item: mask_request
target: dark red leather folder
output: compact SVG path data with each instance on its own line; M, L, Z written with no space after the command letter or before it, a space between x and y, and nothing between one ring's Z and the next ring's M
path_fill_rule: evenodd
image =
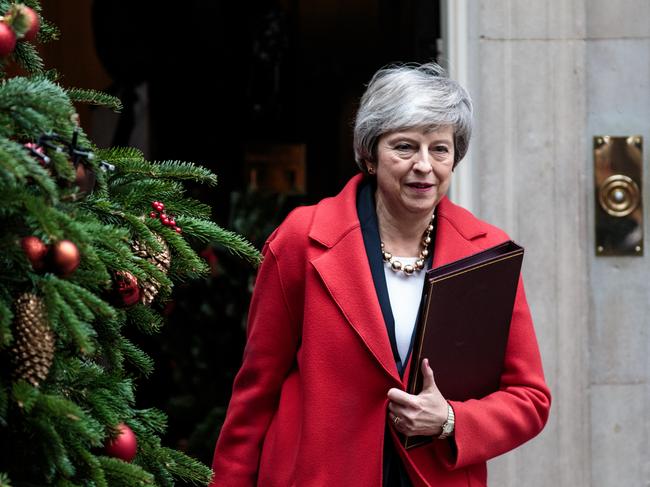
M407 392L418 395L422 388L421 361L427 357L434 374L436 383L444 397L449 400L461 401L481 398L499 389L501 376L513 309L523 257L524 249L510 240L496 246L462 259L428 271L426 275L420 311L412 353L408 387ZM431 437L403 437L404 445L409 448L431 441Z

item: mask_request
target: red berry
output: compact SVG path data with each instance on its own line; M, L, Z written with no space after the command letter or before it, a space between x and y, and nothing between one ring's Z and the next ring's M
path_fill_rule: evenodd
M159 206L159 202L157 201L153 201L151 204L152 208L155 210L157 210L158 204Z
M164 212L165 206L162 202L158 202L158 205L157 210L162 212L163 210Z
M35 40L40 28L40 20L38 14L32 9L23 5L22 9L22 13L26 18L28 27L23 36L20 40L30 41L31 42Z
M167 215L163 213L160 217L161 222L165 225L169 225L169 219Z
M12 53L15 47L16 43L16 36L14 32L9 25L4 22L0 22L0 57L5 57Z
M151 218L155 218L154 219L158 217L158 214L156 213L157 212L151 211L149 215Z
M172 218L171 217L168 221L169 226L175 227L176 225L176 223L174 219Z
M178 233L180 233L178 234L182 233L182 229L180 227L176 226L175 228L174 226L174 230Z

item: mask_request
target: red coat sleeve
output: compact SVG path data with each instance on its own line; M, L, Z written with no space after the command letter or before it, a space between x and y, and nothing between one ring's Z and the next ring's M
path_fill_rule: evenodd
M439 456L447 468L453 469L484 462L503 453L513 449L538 434L544 426L548 417L551 401L550 393L545 383L541 360L530 314L526 299L522 280L520 279L514 306L510 332L506 352L500 390L480 400L471 400L460 402L450 401L455 413L456 419L454 438L455 449L449 441L436 441Z
M247 343L244 353L242 368L236 376L227 415L216 446L213 462L214 476L210 487L256 486L261 447L266 433L277 406L282 383L295 362L299 339L299 325L296 317L292 316L280 273L279 262L268 243L263 250L264 259L258 273L250 307L247 335Z

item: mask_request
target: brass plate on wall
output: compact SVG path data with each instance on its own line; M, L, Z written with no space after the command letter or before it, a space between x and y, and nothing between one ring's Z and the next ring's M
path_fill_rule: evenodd
M595 225L596 237L596 255L626 255L643 256L642 166L643 162L643 137L636 135L631 136L594 136Z

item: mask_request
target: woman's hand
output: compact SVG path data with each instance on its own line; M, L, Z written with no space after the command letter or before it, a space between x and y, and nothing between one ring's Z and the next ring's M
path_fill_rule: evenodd
M435 383L433 371L429 366L428 359L423 359L421 367L423 375L423 388L421 393L417 395L412 395L396 388L391 388L388 392L389 403L388 405L390 418L397 430L409 436L439 436L442 431L442 426L447 419L448 411L447 402L440 392Z

